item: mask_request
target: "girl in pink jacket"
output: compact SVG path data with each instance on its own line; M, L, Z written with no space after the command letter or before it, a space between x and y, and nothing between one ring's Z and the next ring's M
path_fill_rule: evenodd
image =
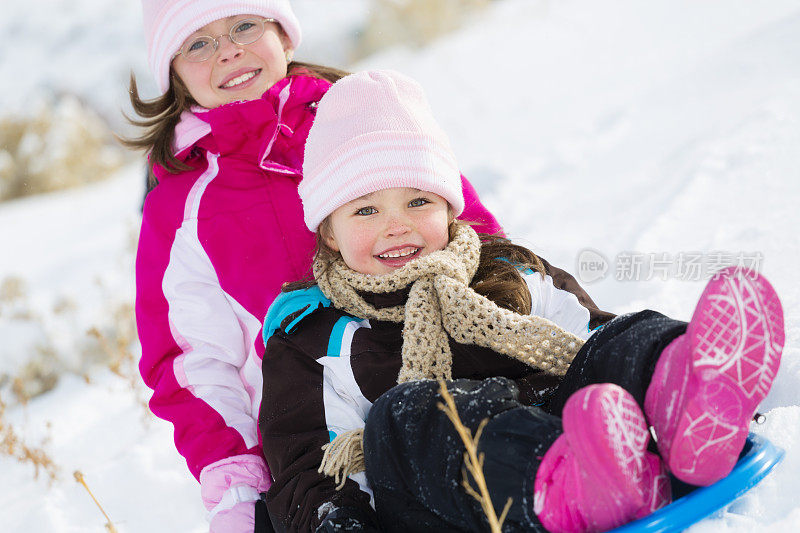
M286 0L142 0L149 63L163 95L152 101L142 101L132 78L131 99L145 133L128 144L148 150L150 168L158 184L146 198L136 262L136 320L142 348L140 372L153 392L150 409L175 425L175 444L200 484L202 500L209 512L211 531L246 532L268 527L265 519L257 521L262 494L271 484L270 472L263 457L257 423L262 392L262 321L283 283L308 277L315 243L313 234L306 228L297 188L301 175L304 145L319 99L342 73L329 68L293 62L292 55L302 39L299 24ZM472 186L462 178L467 206L461 218L479 222L475 229L492 234L501 228L481 204Z

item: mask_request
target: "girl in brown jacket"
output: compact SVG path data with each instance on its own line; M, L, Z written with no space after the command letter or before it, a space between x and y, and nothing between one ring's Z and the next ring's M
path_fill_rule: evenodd
M648 310L615 318L598 310L572 279L524 249L497 238L482 239L467 225L453 222L465 207L458 172L447 138L432 118L419 85L397 73L376 71L351 75L336 83L323 98L307 142L301 196L307 226L319 236L313 275L318 286L283 294L272 307L265 326L264 395L259 422L267 460L275 480L267 495L267 506L275 529L307 531L485 531L487 521L479 504L461 486L464 446L445 414L438 409L437 380L444 380L464 423L474 432L485 418L478 449L484 454L483 470L497 510L510 498L504 530L594 531L607 529L646 515L671 501L668 473L693 484L710 484L729 473L744 443L750 418L768 391L778 367L783 340L782 312L776 294L763 278L752 272L729 269L709 284L689 325ZM649 425L658 437L658 454L648 451Z

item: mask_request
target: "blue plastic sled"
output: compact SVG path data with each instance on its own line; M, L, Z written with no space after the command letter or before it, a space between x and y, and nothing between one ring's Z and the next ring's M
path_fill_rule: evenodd
M757 484L782 460L785 451L773 445L769 440L752 433L748 437L741 456L733 470L727 477L710 486L696 488L680 483L673 478L673 503L644 518L614 529L613 533L676 532L681 531L728 505Z

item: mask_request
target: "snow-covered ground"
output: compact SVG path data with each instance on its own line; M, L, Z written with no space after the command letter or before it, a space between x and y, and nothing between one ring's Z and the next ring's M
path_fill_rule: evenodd
M800 6L795 0L754 3L750 0L613 0L501 0L461 30L419 50L396 48L371 57L351 68L396 68L418 79L426 88L434 111L450 135L463 169L512 237L586 280L586 288L600 306L619 313L649 307L686 320L707 276L682 267L687 259L708 269L730 260L760 266L782 296L788 339L780 372L763 408L768 422L753 429L787 450L783 463L761 484L724 511L694 527L692 532L796 531L800 526L800 291L795 268L800 261ZM141 403L143 392L111 372L97 368L86 379L66 374L53 391L7 410L6 419L33 445L48 437L45 448L61 470L57 481L34 480L31 467L1 455L0 530L18 532L102 531L105 520L71 473L79 468L120 532L204 531L205 523L197 485L173 447L170 425L148 416ZM14 275L25 280L29 308L43 317L38 329L26 329L0 312L0 372L23 363L33 337L42 334L68 352L87 328L104 323L111 302L132 301L132 249L142 185L142 169L135 164L103 182L80 189L0 204L0 279ZM132 68L146 78L138 2L134 0L33 0L6 4L0 26L10 45L0 57L0 79L19 81L0 89L2 111L23 109L41 87L76 92L107 114L123 105L126 74ZM302 59L338 61L350 45L329 46L349 38L365 19L369 1L348 0L332 19L332 1L297 0L298 11L309 35ZM53 304L66 298L76 305L68 320L51 312ZM591 272L579 256L607 267L605 278L589 283ZM45 25L56 37L36 38L32 31Z

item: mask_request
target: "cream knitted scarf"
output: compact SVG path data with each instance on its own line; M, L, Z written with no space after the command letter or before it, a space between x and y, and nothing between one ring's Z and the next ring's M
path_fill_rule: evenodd
M368 275L351 270L340 257L329 262L315 261L313 271L320 288L336 308L358 317L403 323L402 364L397 383L421 379L452 379L452 356L447 335L459 343L476 345L488 348L550 373L563 375L583 343L582 339L541 317L530 315L524 316L503 308L468 287L478 267L481 244L477 233L470 226L458 225L455 236L444 250L432 252L386 275ZM333 476L343 485L347 475L363 471L363 457L360 443L361 429L340 435L326 447L320 472ZM405 305L378 309L366 302L357 292L392 293L411 285L411 289Z

